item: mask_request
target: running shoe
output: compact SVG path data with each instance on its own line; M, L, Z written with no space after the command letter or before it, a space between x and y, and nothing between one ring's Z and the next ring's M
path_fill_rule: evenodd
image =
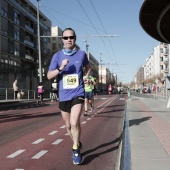
M77 165L82 163L82 157L80 153L80 149L75 150L71 151L73 152L73 162L76 166Z
M79 143L78 150L82 150L83 146L81 142L79 140ZM74 152L72 155L72 158L74 158Z

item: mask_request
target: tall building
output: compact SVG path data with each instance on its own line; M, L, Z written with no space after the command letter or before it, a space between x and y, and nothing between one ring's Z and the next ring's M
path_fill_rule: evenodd
M39 81L38 73L39 63L39 57L37 30L37 8L28 0L0 0L0 7L1 11L0 16L0 23L1 27L0 40L0 85L1 88L12 88L12 83L17 76L19 79L19 85L21 89L36 89L37 85ZM50 38L40 38L41 50L41 56L43 75L43 82L46 89L49 85L47 80L46 75L48 68L50 59L52 54L51 52L52 46L51 48ZM51 22L43 13L39 12L40 30L40 36L51 36Z

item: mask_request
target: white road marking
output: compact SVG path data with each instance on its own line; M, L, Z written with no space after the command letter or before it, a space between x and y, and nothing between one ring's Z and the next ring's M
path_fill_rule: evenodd
M91 118L87 118L87 120L91 120Z
M59 131L53 131L48 134L49 135L53 135Z
M21 169L17 168L17 169L14 170L23 170L25 169Z
M59 128L65 128L67 126L65 125L64 125Z
M12 154L8 156L6 157L8 158L13 158L24 152L26 150L19 150L17 151Z
M44 155L48 152L47 150L43 150L41 151L37 154L30 159L38 159Z
M85 124L87 122L85 121L84 121L80 124Z
M94 117L96 115L91 115L91 117Z
M126 100L123 98L119 98L119 100Z
M32 143L33 144L37 144L43 141L44 140L46 139L43 138L41 138L37 140Z
M63 139L59 139L57 140L51 144L56 145L63 141Z
M65 135L69 135L67 132Z

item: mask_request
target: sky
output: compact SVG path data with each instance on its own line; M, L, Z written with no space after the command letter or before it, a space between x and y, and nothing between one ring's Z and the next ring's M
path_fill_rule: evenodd
M63 30L68 27L70 27L74 29L78 38L76 42L82 50L86 51L86 42L89 46L88 50L99 62L101 61L102 67L106 67L113 73L117 75L118 82L129 83L134 80L135 74L139 68L144 65L146 60L153 52L153 48L160 44L159 42L148 35L143 29L140 24L139 17L140 9L144 0L76 0L40 0L39 2L40 6L39 7L40 11L44 13L51 21L53 26L59 26ZM29 0L36 6L37 6L37 0Z

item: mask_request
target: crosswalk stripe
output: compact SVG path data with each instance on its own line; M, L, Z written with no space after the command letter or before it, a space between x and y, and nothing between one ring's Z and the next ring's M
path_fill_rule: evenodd
M8 158L13 158L24 152L26 150L19 150L17 151L12 154L8 156L6 157Z
M30 159L39 159L40 158L48 152L47 150L43 150L41 151L37 154Z
M43 141L44 140L46 139L43 138L41 138L37 140L32 143L33 144L37 144Z
M51 144L55 145L59 144L62 140L63 142L63 139L59 139L57 140Z

